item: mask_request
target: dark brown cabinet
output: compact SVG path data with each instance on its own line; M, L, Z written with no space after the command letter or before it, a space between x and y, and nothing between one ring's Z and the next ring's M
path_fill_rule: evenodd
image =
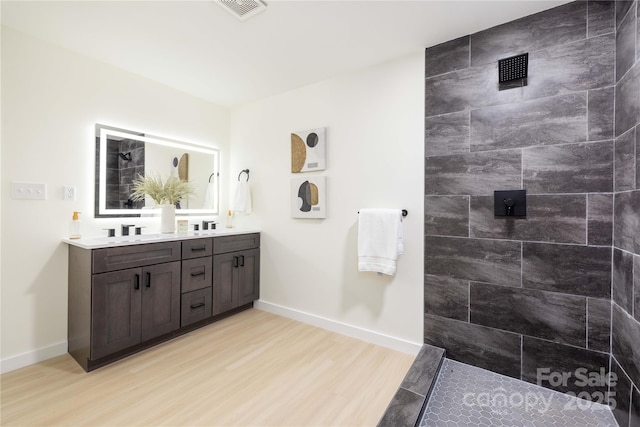
M93 275L92 288L91 359L97 359L176 330L180 327L180 262L172 262L137 268Z
M221 237L216 239L214 247L213 268L214 273L213 280L213 315L219 314L259 299L259 277L260 263L259 234L249 234L251 235Z
M213 266L212 257L214 240L210 238L204 239L189 240L182 242L182 295L181 326L185 327L212 317L212 270Z
M189 238L155 243L143 243L90 249L71 244L69 250L68 337L68 351L85 370L89 371L108 363L252 306L253 301L259 298L260 240L258 233L225 236Z

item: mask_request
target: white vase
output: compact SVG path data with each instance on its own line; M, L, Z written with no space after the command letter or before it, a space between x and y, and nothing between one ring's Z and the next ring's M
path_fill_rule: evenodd
M175 205L167 204L163 204L165 205L160 205L161 213L161 233L175 233Z

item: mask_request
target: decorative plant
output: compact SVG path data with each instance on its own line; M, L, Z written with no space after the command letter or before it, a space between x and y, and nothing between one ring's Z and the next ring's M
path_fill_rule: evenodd
M172 175L165 180L159 175L153 174L149 174L146 176L139 175L133 182L133 187L134 191L131 195L131 199L135 201L145 200L145 196L149 196L157 205L166 204L174 205L183 199L194 193L195 189L192 183L188 181L184 181Z

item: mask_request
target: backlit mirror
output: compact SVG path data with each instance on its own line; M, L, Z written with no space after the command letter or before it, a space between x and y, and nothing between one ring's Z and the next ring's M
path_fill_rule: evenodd
M174 176L192 183L195 188L195 194L180 202L176 210L176 215L187 214L207 215L218 213L219 184L219 151L206 146L183 142L134 131L96 124L96 172L95 217L122 217L151 215L155 206L149 197L146 201L133 202L130 197L133 190L132 182L138 175L155 174L163 177Z

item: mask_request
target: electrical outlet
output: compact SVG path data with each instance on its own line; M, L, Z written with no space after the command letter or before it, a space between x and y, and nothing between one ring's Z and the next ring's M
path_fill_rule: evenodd
M63 193L63 199L66 200L75 200L76 198L76 192L75 187L71 186L64 186Z
M12 199L37 200L46 200L46 184L28 183L24 183L12 182Z

